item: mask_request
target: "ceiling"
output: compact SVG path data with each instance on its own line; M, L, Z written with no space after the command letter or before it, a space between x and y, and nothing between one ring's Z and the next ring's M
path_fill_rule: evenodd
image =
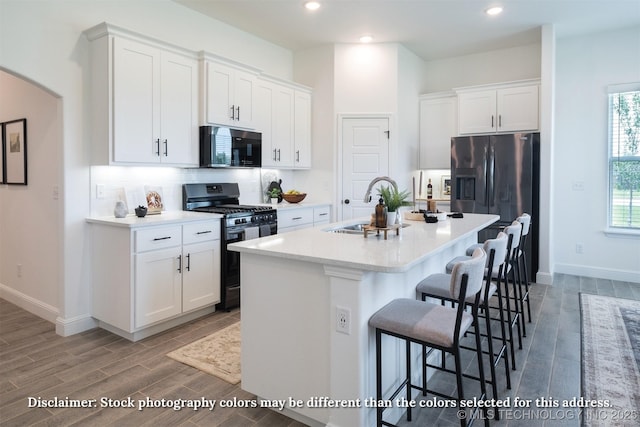
M540 42L540 25L553 23L558 38L640 25L640 0L321 0L322 7L312 14L303 7L304 0L173 0L178 3L288 49L295 51L325 44L356 43L362 34L371 34L376 43L400 43L425 60L432 60ZM489 17L483 11L491 5L500 5L504 7L502 15Z

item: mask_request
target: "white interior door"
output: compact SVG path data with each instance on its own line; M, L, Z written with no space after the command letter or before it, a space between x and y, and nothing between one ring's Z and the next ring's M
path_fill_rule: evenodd
M375 187L372 193L372 200L369 204L362 201L371 180L379 176L389 176L389 118L384 117L376 118L342 118L342 195L341 202L342 220L370 216L377 201Z

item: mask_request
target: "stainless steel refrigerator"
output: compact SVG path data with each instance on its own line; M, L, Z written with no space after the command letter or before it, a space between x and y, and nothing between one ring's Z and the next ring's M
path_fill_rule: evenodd
M538 269L539 234L538 230L539 212L539 133L516 133L499 135L482 135L462 137L452 137L451 142L451 210L455 212L472 213L486 213L499 215L501 220L479 233L479 241L495 237L499 231L523 213L529 213L533 219L526 247L528 271L533 282Z

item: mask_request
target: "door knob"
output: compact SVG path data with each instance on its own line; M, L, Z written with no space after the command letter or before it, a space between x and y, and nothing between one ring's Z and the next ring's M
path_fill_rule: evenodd
M344 204L349 204L350 202L350 200L349 199L345 199L344 202Z

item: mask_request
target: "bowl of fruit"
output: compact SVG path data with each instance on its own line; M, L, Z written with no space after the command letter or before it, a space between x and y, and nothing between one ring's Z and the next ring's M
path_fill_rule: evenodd
M306 197L306 193L302 193L296 190L290 190L283 193L282 192L282 197L289 203L298 203L302 201Z

